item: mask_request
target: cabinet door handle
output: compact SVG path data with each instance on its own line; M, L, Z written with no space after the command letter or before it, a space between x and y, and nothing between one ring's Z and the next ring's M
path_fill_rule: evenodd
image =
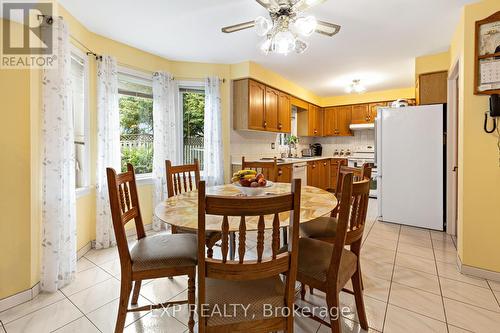
M278 125L279 130L280 129L282 128L282 124L280 122Z
M267 122L265 121L264 120L263 127L267 127Z
M282 170L279 170L278 172L278 176L281 176L282 174Z

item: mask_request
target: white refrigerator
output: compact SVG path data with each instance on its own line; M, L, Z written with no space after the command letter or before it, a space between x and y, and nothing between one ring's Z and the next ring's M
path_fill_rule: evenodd
M445 105L440 105L421 106L396 108L382 108L378 111L376 123L376 162L378 169L377 179L379 220L389 222L442 231L444 227L444 125Z

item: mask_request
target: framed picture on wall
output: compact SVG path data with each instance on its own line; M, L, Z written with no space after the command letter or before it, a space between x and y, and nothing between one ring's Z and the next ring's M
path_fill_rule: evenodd
M487 18L476 22L475 37L475 94L500 94L500 11Z

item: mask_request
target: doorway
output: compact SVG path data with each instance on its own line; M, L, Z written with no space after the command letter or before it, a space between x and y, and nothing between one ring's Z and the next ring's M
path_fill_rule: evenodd
M458 153L459 141L458 139L459 127L459 64L460 60L458 60L453 67L448 78L448 101L447 124L447 134L446 138L447 148L446 182L447 186L446 192L447 222L447 234L458 237L457 233L458 213Z

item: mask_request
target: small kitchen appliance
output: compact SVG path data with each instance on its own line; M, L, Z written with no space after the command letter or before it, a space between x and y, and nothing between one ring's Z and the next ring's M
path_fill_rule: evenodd
M310 146L312 154L312 156L322 156L322 145L319 143L315 143Z

